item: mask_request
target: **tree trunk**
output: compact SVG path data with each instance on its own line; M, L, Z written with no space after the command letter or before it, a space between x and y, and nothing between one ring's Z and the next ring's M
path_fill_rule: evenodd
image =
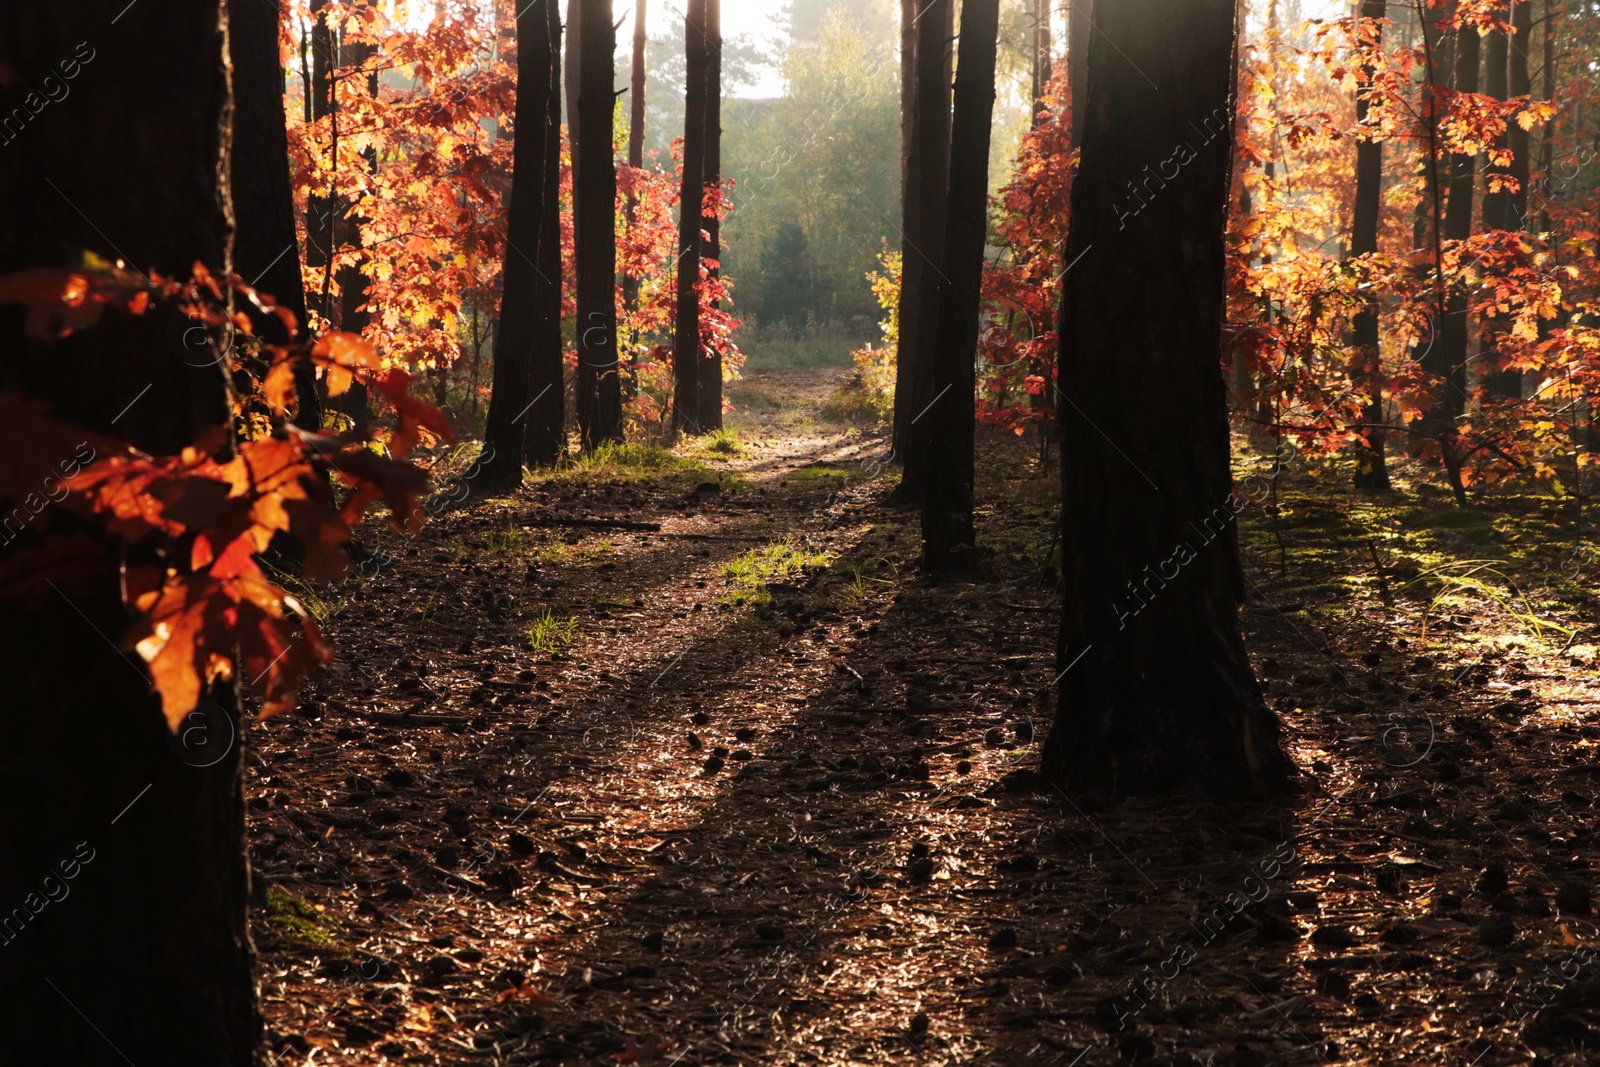
M894 447L904 464L903 480L889 499L896 504L921 504L929 438L927 424L920 419L935 396L927 366L928 348L933 338L933 323L927 316L929 286L939 280L949 182L951 119L951 62L949 48L953 35L953 4L945 0L921 0L917 29L912 151L910 169L914 184L902 193L907 199L906 215L916 221L909 229L903 252L894 420Z
M707 55L704 184L711 189L721 188L721 147L722 45L720 0L706 0ZM700 380L698 396L699 420L703 432L709 432L723 428L723 363L720 349L713 345L707 345L699 362ZM720 218L714 213L703 217L705 236L703 258L710 261L707 265L708 278L714 282L720 278L721 243L720 238Z
M138 658L110 647L128 626L115 562L123 547L99 533L105 564L58 569L50 586L26 580L39 564L24 554L44 543L33 526L0 549L0 610L15 621L0 649L0 674L8 683L0 711L0 976L6 1020L0 1031L0 1063L119 1067L170 1064L249 1067L259 1062L260 1032L246 914L248 886L239 746L230 734L242 732L235 695L227 686L212 689L214 761L170 733ZM18 75L0 94L4 114L24 105L25 87L71 83L72 111L43 110L0 155L0 273L75 265L75 249L172 277L187 277L197 259L218 273L231 269L232 212L227 181L231 121L226 0L185 0L122 12L122 2L61 1L0 7L0 63ZM65 421L121 437L154 454L172 454L227 418L224 336L214 335L206 358L183 339L196 327L169 306L153 306L142 317L109 311L97 326L52 344L26 336L22 308L0 305L0 387L46 403Z
M1356 448L1358 467L1354 480L1356 488L1369 491L1387 491L1391 488L1386 462L1385 435L1382 426L1385 416L1381 384L1382 374L1381 345L1378 301L1374 296L1354 317L1350 336L1362 368L1356 379L1368 390L1363 438ZM1382 188L1382 144L1374 130L1371 137L1357 142L1356 185L1350 252L1356 257L1376 252ZM1386 0L1363 0L1360 7L1361 18L1378 22L1386 17ZM1358 91L1356 106L1358 126L1369 125L1368 89ZM1375 71L1368 67L1365 76L1370 81Z
M1094 0L1073 0L1068 17L1068 72L1072 129L1071 141L1074 147L1081 146L1086 115L1088 59L1089 42L1092 28L1091 14Z
M549 78L545 90L543 134L545 141L542 197L534 301L537 314L530 389L534 399L525 440L527 462L536 466L554 466L566 452L566 394L562 323L562 237L560 191L562 124L562 24L558 2L551 0L546 6L546 31L549 53Z
M1458 285L1445 292L1437 343L1424 353L1422 367L1440 382L1440 399L1423 419L1423 429L1438 443L1447 478L1458 503L1465 505L1457 422L1464 413L1467 396L1466 368L1469 338L1468 305L1466 290ZM1447 204L1441 236L1446 240L1463 241L1471 236L1475 187L1476 157L1459 153L1452 158ZM1455 90L1461 93L1477 92L1480 61L1480 38L1471 27L1451 32Z
M932 299L930 320L937 324L928 347L928 370L936 395L928 414L929 436L923 517L923 568L934 573L970 569L976 560L973 502L975 422L975 365L980 324L982 275L987 224L988 159L995 93L995 68L998 33L998 0L965 0L961 16L959 64L954 96L950 178L943 259L939 275L927 289Z
M612 140L615 96L613 82L615 34L610 0L578 0L583 8L578 30L580 38L579 94L574 152L582 167L574 175L574 219L577 275L578 407L579 428L585 452L605 442L621 440L621 395L617 350L616 265L616 176Z
M1224 240L1234 120L1231 91L1235 54L1233 0L1124 0L1097 6L1091 44L1081 163L1074 186L1067 258L1088 257L1063 279L1062 433L1064 608L1058 654L1060 707L1043 756L1043 775L1072 789L1134 794L1198 791L1215 794L1266 794L1280 788L1291 769L1243 646L1237 612L1245 584L1238 555L1236 515L1247 504L1231 482L1226 394L1220 368L1225 276Z
M685 122L680 200L679 255L676 265L676 311L673 352L675 380L673 426L677 430L690 435L702 433L700 325L698 290L703 245L701 208L704 194L708 80L707 0L688 0L685 25L686 71Z
M635 0L635 16L632 39L628 160L629 166L637 170L642 167L646 112L646 58L648 41L647 32L647 0ZM631 275L624 275L623 292L624 307L630 315L638 308L639 279ZM637 223L638 196L636 190L630 190L626 208L626 222L630 236ZM630 393L635 392L636 382L630 381Z
M486 423L484 457L478 468L477 483L494 492L521 486L528 414L534 401L532 389L535 338L538 331L538 256L544 210L547 103L550 89L552 51L548 28L548 10L557 0L529 0L516 11L517 66L516 111L513 129L512 183L509 198L500 321L496 336L490 404Z
M248 284L270 295L293 315L303 331L308 325L289 171L284 89L285 73L279 58L279 28L283 12L281 0L231 0L229 10L236 120L233 141L232 185L236 220L235 269ZM302 361L295 367L296 425L315 431L321 424L321 404L311 363ZM258 332L270 343L289 343L288 332L275 315L262 315L249 308Z
M1042 102L1045 91L1053 75L1053 38L1051 22L1051 12L1052 0L1035 0L1035 30L1033 42L1033 85L1032 126L1036 128L1046 117L1047 111Z
M1521 397L1521 380L1519 373L1499 371L1497 349L1509 331L1505 319L1486 314L1481 335L1481 358L1484 365L1483 382L1489 394L1504 397ZM1495 166L1491 161L1485 169L1486 183L1482 212L1483 231L1516 229L1512 213L1511 193L1504 183L1512 174L1511 168ZM1508 100L1508 81L1510 42L1506 33L1494 32L1488 36L1484 54L1484 93L1501 102ZM1521 129L1512 121L1507 131L1497 139L1495 148L1503 150L1511 147L1510 129ZM1497 14L1508 17L1510 11L1503 6ZM1527 142L1525 130L1522 139L1524 154ZM1526 65L1524 56L1524 89L1526 93ZM1502 184L1498 191L1492 187L1497 183Z

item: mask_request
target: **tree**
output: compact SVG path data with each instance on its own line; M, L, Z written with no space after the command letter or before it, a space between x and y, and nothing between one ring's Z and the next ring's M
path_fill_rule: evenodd
M0 707L0 901L0 926L13 941L0 952L0 992L7 1006L0 1061L19 1064L251 1066L257 1062L260 1031L246 914L248 883L240 770L243 726L232 685L213 685L202 729L219 756L201 755L170 733L139 660L107 643L127 628L113 541L87 528L76 535L102 565L66 564L45 558L41 529L0 547L0 608L29 620L0 645L0 670L9 685ZM0 156L0 272L74 266L73 249L127 263L127 269L186 278L198 259L220 273L231 268L232 217L227 181L232 104L227 74L227 0L176 0L159 8L65 0L0 8L0 66L16 74L0 92L6 114L65 60L75 68L73 114L40 114ZM109 310L98 325L51 344L27 334L21 308L0 306L0 388L49 405L58 417L91 431L115 432L151 454L172 454L227 418L222 334L203 329L167 304L136 315ZM20 578L46 566L57 589L37 598L19 595ZM177 340L194 328L211 333L208 359ZM70 884L70 900L48 898Z
M635 0L635 14L632 40L629 138L628 143L628 165L636 169L642 168L645 136L647 72L646 62L648 42L647 27L647 0ZM630 275L624 275L624 307L630 313L637 309L639 290L638 279ZM629 190L626 211L626 220L630 234L636 224L639 203L637 191Z
M707 26L708 0L687 0L685 34L686 61L685 118L680 206L679 255L676 263L677 307L674 329L673 355L675 378L673 428L688 434L702 433L700 311L698 291L703 243L702 206L704 202L707 122L709 45Z
M1048 117L1048 109L1041 103L1053 73L1053 53L1051 0L1035 0L1031 105L1031 123L1035 128Z
M1360 489L1388 492L1390 485L1386 462L1384 425L1385 415L1381 385L1381 360L1378 298L1374 295L1353 318L1350 341L1357 351L1362 370L1358 378L1364 378L1368 387L1367 422L1356 448L1358 468L1353 482ZM1370 128L1372 66L1363 69L1364 88L1357 89L1357 123L1364 134L1357 144L1356 187L1350 246L1352 257L1376 253L1383 178L1382 167L1383 145L1376 131ZM1360 13L1381 43L1381 23L1386 13L1386 0L1363 0Z
M246 282L268 294L293 315L302 331L308 326L289 172L284 92L284 70L279 59L278 35L283 13L282 0L231 0L229 7L231 57L234 69L235 123L233 133L232 190L236 220L235 267ZM310 362L296 364L297 425L315 431L321 424L321 404ZM256 314L251 316L268 341L281 344L289 341L288 331L275 315Z
M703 178L705 186L719 201L722 194L722 58L723 46L719 0L706 0L707 57L704 135L705 155ZM703 431L719 430L723 425L723 362L720 345L706 344L699 364L698 421ZM704 248L701 260L710 285L715 286L720 278L721 244L721 206L714 210L703 212Z
M919 419L935 395L926 367L926 351L932 337L932 323L926 320L926 310L937 306L926 294L940 280L937 272L942 261L949 180L951 123L950 110L951 63L947 49L952 36L954 4L949 0L919 0L911 145L903 214L906 223L902 253L902 280L894 410L894 448L905 465L902 480L890 499L898 504L920 504L924 487L920 481L926 473L927 425Z
M1069 787L1132 795L1192 790L1223 794L1270 793L1282 784L1290 769L1240 638L1238 609L1245 583L1238 555L1236 518L1241 505L1231 480L1226 396L1220 369L1225 260L1224 235L1233 137L1234 5L1231 0L1127 0L1097 6L1088 56L1087 98L1074 103L1083 121L1082 161L1074 184L1066 262L1086 258L1063 277L1061 394L1064 576L1063 622L1058 647L1058 712L1043 755L1043 776Z
M496 338L492 391L484 437L484 457L478 465L478 484L493 490L513 489L521 484L529 411L539 402L553 406L565 402L562 393L533 395L535 346L541 312L538 300L540 240L553 236L541 232L545 212L548 100L558 43L550 38L549 9L557 0L529 0L518 8L516 16L517 64L517 99L513 141L513 177L507 216L500 320Z
M1520 227L1520 215L1513 221L1511 183L1514 179L1510 165L1503 165L1491 158L1485 169L1486 186L1483 198L1482 225L1484 232L1509 230ZM1481 337L1484 385L1489 393L1504 397L1521 396L1521 377L1517 372L1502 372L1495 366L1497 353L1507 331L1505 321L1491 312L1485 312ZM1494 29L1486 37L1483 52L1484 94L1502 105L1507 101L1511 28ZM1520 129L1515 122L1509 122L1492 147L1498 152L1511 152L1511 129ZM1521 95L1527 92L1526 56L1524 52ZM1495 11L1496 19L1505 19L1510 13L1505 5ZM1525 177L1526 131L1521 131ZM1516 43L1520 52L1526 39Z
M542 214L540 220L534 300L536 315L530 390L535 399L526 436L526 459L536 466L553 466L567 450L565 370L562 327L563 309L563 231L560 201L562 127L562 16L555 0L546 3L546 34L549 52L549 77L545 90Z
M987 216L988 154L995 93L995 62L998 34L998 0L967 0L962 7L958 72L955 86L950 175L942 261L936 276L927 280L925 320L935 325L927 340L926 373L936 395L927 417L929 422L922 524L924 543L923 566L932 573L970 568L976 559L973 508L975 424L975 376Z
M612 140L614 112L613 61L615 33L610 0L575 0L581 11L578 21L578 98L575 106L574 169L574 214L578 320L576 325L578 354L577 411L582 445L587 452L604 442L621 440L621 394L618 356L616 292L616 174Z

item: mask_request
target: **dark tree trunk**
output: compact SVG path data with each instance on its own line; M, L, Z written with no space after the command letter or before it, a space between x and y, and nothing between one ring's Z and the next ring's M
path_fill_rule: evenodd
M1060 707L1043 756L1043 775L1072 789L1144 794L1194 790L1217 794L1266 794L1281 788L1290 769L1241 640L1238 611L1245 584L1238 555L1236 515L1245 504L1231 480L1226 396L1220 363L1224 302L1224 242L1233 131L1234 3L1230 0L1126 0L1097 6L1091 44L1081 163L1073 191L1067 257L1089 257L1064 277L1062 375L1064 610L1058 654Z
M903 480L889 499L896 504L921 504L929 440L927 423L920 418L935 395L927 365L928 348L933 338L933 322L928 318L929 286L940 281L949 180L951 121L951 59L949 50L953 34L953 3L948 0L921 0L917 28L912 145L904 214L911 221L904 240L894 415L894 447L904 464Z
M679 254L676 266L676 310L673 354L675 379L673 427L686 434L702 433L700 322L698 295L703 225L701 210L704 195L708 81L707 0L688 0L685 25L686 71L685 122L680 200Z
M1355 448L1358 466L1354 481L1357 488L1370 491L1387 491L1391 488L1386 462L1385 435L1382 426L1385 414L1381 386L1382 370L1378 302L1374 297L1353 318L1350 342L1356 347L1361 368L1356 378L1368 389L1363 440ZM1382 142L1375 137L1357 142L1356 187L1350 249L1352 257L1376 252L1382 188ZM1359 11L1364 19L1376 21L1386 18L1386 0L1364 0ZM1356 102L1358 125L1367 126L1370 107L1367 89L1360 90ZM1374 72L1369 67L1365 75L1370 79Z
M26 553L44 543L36 526L0 546L0 609L13 623L0 649L0 887L0 1064L108 1067L183 1064L247 1067L259 1063L260 1032L246 914L248 891L239 744L221 734L243 732L233 692L215 687L214 759L186 748L168 730L138 658L110 647L128 626L115 561L121 546L104 542L105 565L61 568L47 585ZM76 249L126 261L129 269L187 278L196 259L218 273L231 269L232 213L227 184L231 106L227 69L227 0L187 0L124 11L118 0L0 6L0 63L18 75L0 93L0 112L8 114L45 82L71 84L72 103L46 107L0 155L0 272L73 266ZM171 454L227 418L222 345L193 346L190 321L168 307L152 307L143 317L110 311L97 326L52 344L25 336L22 308L0 305L0 388L48 403L62 420L121 437L152 453Z
M707 54L704 183L709 188L718 188L721 180L721 145L722 47L720 0L706 0ZM714 345L706 346L699 364L700 380L698 397L700 426L706 432L722 429L723 425L723 364L720 350ZM703 216L705 236L703 258L710 261L707 266L708 277L715 282L719 278L722 249L720 239L720 220L715 213Z
M635 18L632 38L628 159L631 168L642 168L646 110L647 0L635 0ZM630 314L638 309L639 279L631 275L625 275L623 281L624 306ZM626 207L626 222L630 235L636 225L638 204L637 192L630 190ZM635 391L636 384L630 371L629 394Z
M928 289L932 297L931 321L936 325L928 346L928 371L936 396L926 418L930 430L922 523L924 543L923 568L934 573L970 569L976 560L973 502L975 418L975 376L987 216L988 160L995 91L995 66L998 35L998 0L967 0L962 7L958 71L954 94L950 177L942 268Z
M278 35L283 12L281 0L230 0L229 9L236 121L233 136L233 196L236 219L235 270L248 284L268 294L294 315L303 331L307 323L302 274L289 172L284 90L285 72L279 60ZM313 368L305 361L296 366L297 426L314 430L321 424L321 404ZM248 311L262 336L271 343L289 343L288 333L277 317Z
M538 332L538 257L544 211L546 131L553 53L548 26L548 10L557 0L527 0L516 14L517 65L516 112L513 134L512 183L508 210L500 321L496 336L490 404L486 423L484 457L479 466L477 482L488 490L501 491L521 486L528 417L535 399L532 389L535 338Z
M616 274L616 174L612 143L614 101L613 68L615 33L610 0L579 0L584 10L578 28L580 39L579 93L574 151L582 166L574 177L574 218L577 275L578 421L584 449L588 452L604 442L621 440L621 399L617 341Z
M560 203L562 64L562 33L561 14L556 0L546 3L546 30L549 53L549 79L546 85L544 123L543 188L534 299L537 316L533 347L531 393L534 398L525 439L528 462L536 466L553 466L566 452L566 396L562 325L562 236Z
M1081 147L1086 113L1088 64L1087 60L1092 21L1093 0L1072 3L1068 16L1068 73L1072 130L1071 143Z
M1425 352L1421 361L1424 369L1439 380L1441 392L1437 403L1423 420L1423 429L1438 443L1447 478L1459 504L1465 504L1457 423L1464 412L1467 398L1466 368L1469 344L1468 301L1465 289L1454 285L1444 296L1444 310L1438 330L1438 342ZM1458 153L1452 157L1447 206L1441 236L1446 240L1463 241L1471 236L1475 193L1476 156ZM1456 92L1477 92L1480 62L1480 38L1471 27L1451 33Z
M1530 177L1530 140L1528 131L1512 120L1508 125L1506 147L1513 154L1507 174L1514 186L1506 195L1506 229L1524 231L1531 229L1528 213L1528 185ZM1531 91L1528 52L1532 30L1531 13L1531 0L1512 0L1510 10L1513 35L1508 41L1507 75L1507 89L1509 98L1527 97ZM1523 393L1523 373L1515 370L1501 370L1496 363L1490 378L1490 386L1495 392L1519 400Z
M1033 107L1032 124L1035 128L1043 121L1048 112L1041 102L1053 72L1053 39L1051 21L1052 0L1035 0L1035 30L1033 42Z
M1521 377L1517 372L1502 372L1498 366L1498 347L1509 331L1504 319L1486 313L1481 336L1481 357L1484 364L1483 382L1489 394L1504 397L1521 397ZM1511 168L1495 166L1491 160L1485 169L1486 184L1482 212L1483 231L1517 229L1519 214L1513 217L1511 192L1504 182L1513 175ZM1508 99L1509 52L1511 43L1506 33L1495 32L1489 35L1484 50L1484 93L1500 102ZM1497 141L1495 148L1503 150L1511 147L1511 129L1521 129L1513 121ZM1522 92L1526 92L1526 61L1524 56ZM1509 9L1503 8L1497 14L1509 17ZM1523 130L1522 145L1525 155L1527 139ZM1516 42L1519 50L1525 41ZM1494 184L1502 185L1497 191Z
M910 239L911 212L908 191L911 187L912 146L914 109L915 49L918 0L900 0L900 88L902 148L901 155L901 202L902 270L906 254L905 242Z

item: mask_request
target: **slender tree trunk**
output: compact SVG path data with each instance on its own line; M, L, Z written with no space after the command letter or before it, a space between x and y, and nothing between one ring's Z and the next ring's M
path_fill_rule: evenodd
M546 3L546 30L549 52L549 78L545 90L543 134L545 142L542 179L543 187L534 298L536 317L530 389L533 397L525 439L527 461L534 466L554 466L565 453L567 444L565 368L562 327L562 238L560 188L562 130L562 23L557 0Z
M99 566L79 557L68 567L36 554L48 545L35 525L0 547L0 611L12 622L0 650L0 899L0 1064L88 1067L177 1064L255 1067L261 1036L245 907L249 897L238 737L244 728L232 687L214 686L210 738L221 758L202 757L169 731L138 657L111 647L129 626L116 562L128 547L90 526L79 527L104 553ZM69 111L42 111L0 155L0 273L68 266L76 249L170 277L187 277L198 259L220 276L231 269L232 211L228 186L232 123L226 0L185 0L123 12L115 0L0 6L0 65L16 74L0 92L0 113L8 114L67 61L76 68ZM64 421L123 438L153 454L172 454L227 418L225 337L203 348L188 343L195 325L170 306L154 305L142 317L109 310L97 325L52 344L27 335L20 306L0 306L0 388L46 404ZM87 446L60 462L91 460ZM6 515L22 502L0 501ZM67 529L59 515L50 533Z
M1508 125L1506 146L1512 154L1508 175L1514 186L1507 194L1507 227L1519 231L1531 231L1529 215L1530 141L1528 131L1512 120ZM1528 53L1532 43L1531 0L1512 0L1510 12L1513 34L1508 41L1508 94L1510 98L1525 98L1531 94ZM1496 389L1515 399L1520 399L1523 393L1523 375L1519 370L1498 370L1492 380Z
M934 573L972 568L976 561L973 503L975 425L975 365L981 313L981 286L987 222L988 159L995 92L995 67L998 36L998 0L965 0L961 13L960 54L954 96L950 179L941 274L927 290L932 295L934 331L928 347L928 370L936 396L928 413L929 437L923 518L923 568Z
M567 0L565 93L567 136L570 156L574 194L577 187L580 157L578 141L579 125L577 118L580 89L581 45L581 25L585 0Z
M1058 647L1059 709L1043 755L1043 775L1070 788L1139 795L1193 790L1219 794L1264 794L1281 787L1290 769L1241 640L1238 612L1245 585L1237 550L1237 515L1248 503L1231 479L1225 387L1219 371L1225 276L1225 232L1234 120L1231 90L1235 59L1234 0L1125 0L1096 6L1081 160L1074 187L1067 257L1087 257L1063 279L1062 445L1064 578L1063 626Z
M528 417L534 398L532 391L535 336L538 332L538 256L544 210L547 103L550 89L552 52L548 28L548 9L557 0L526 0L516 14L517 67L516 108L513 130L512 182L508 207L500 322L496 334L491 395L484 438L484 457L478 468L478 484L496 492L521 486Z
M894 446L904 463L903 480L889 499L895 504L921 504L924 490L922 479L927 472L928 427L921 417L935 396L926 362L933 335L928 287L940 279L949 180L951 120L951 61L949 48L953 35L953 0L922 0L917 29L912 161L915 189L906 191L909 215L915 215L916 242L907 241L903 260L894 418Z
M1466 369L1469 333L1467 293L1459 284L1443 293L1444 305L1438 332L1438 341L1422 357L1423 368L1440 382L1439 400L1424 419L1424 430L1437 441L1450 486L1459 504L1465 504L1457 421L1464 412L1467 398ZM1458 154L1452 157L1448 197L1442 232L1443 240L1463 241L1471 236L1475 183L1476 158L1472 155ZM1477 92L1480 61L1479 36L1471 27L1451 33L1456 92L1467 93Z
M636 170L642 168L645 131L646 105L647 0L635 0L635 14L632 42L628 164ZM624 275L623 284L624 307L630 315L638 309L639 279L631 275ZM630 189L626 207L626 221L630 236L636 227L639 200L636 189ZM630 371L629 394L636 392L636 379Z
M704 197L708 78L707 0L688 0L685 26L686 70L685 121L680 199L679 254L676 266L676 312L674 336L674 428L689 435L702 433L700 320L698 294L703 246L701 209Z
M722 46L720 0L706 0L707 53L704 183L708 189L721 189ZM704 350L699 364L700 380L698 395L699 419L703 431L720 430L723 426L723 365L721 351L716 345L702 345ZM702 260L707 261L708 279L714 283L720 279L722 249L720 237L720 218L713 213L704 215L703 222L706 235Z
M1035 128L1043 121L1048 113L1042 102L1045 91L1053 75L1053 36L1051 22L1051 8L1053 0L1035 0L1035 30L1033 44L1033 107L1032 124Z
M902 147L901 154L901 213L902 265L905 259L906 243L912 239L910 228L912 221L908 191L911 187L912 147L913 134L916 24L918 7L917 0L900 0L900 91Z
M235 269L247 283L266 293L293 314L303 331L307 324L299 245L295 230L294 205L289 175L284 85L286 75L279 58L279 27L283 12L281 0L229 0L230 42L234 72L236 122L233 141L233 192L236 216ZM296 365L297 426L314 430L321 425L321 407L314 370L307 361ZM288 333L276 315L251 314L258 331L271 343L289 343Z
M1362 367L1357 379L1364 383L1368 397L1362 441L1356 447L1358 467L1354 480L1357 488L1370 491L1387 491L1391 488L1386 461L1382 375L1381 344L1378 300L1374 297L1353 318L1351 339ZM1382 143L1373 130L1370 137L1357 142L1356 189L1350 249L1352 257L1376 253L1382 189ZM1376 22L1386 17L1386 0L1361 0L1360 17ZM1358 90L1356 106L1358 126L1368 127L1370 106L1367 89ZM1365 77L1370 81L1375 71L1368 66Z
M574 217L577 267L578 421L584 449L589 452L602 443L621 440L621 399L617 341L616 272L616 174L612 143L614 102L613 69L615 34L610 0L580 0L584 13L579 20L580 60L575 156L582 164L574 179Z
M1486 313L1480 339L1484 386L1490 394L1503 397L1521 397L1521 376L1515 372L1501 372L1498 367L1498 350L1508 331L1506 320ZM1506 182L1512 175L1511 168L1496 166L1491 160L1485 170L1486 184L1482 212L1484 232L1519 228L1512 215L1512 195ZM1508 99L1508 82L1510 41L1507 33L1494 32L1488 36L1484 50L1484 93L1501 102ZM1496 149L1505 150L1511 147L1510 129L1496 141ZM1509 8L1502 7L1498 14L1503 17L1510 16ZM1524 154L1526 150L1526 134L1524 130L1522 139ZM1522 81L1526 82L1525 54ZM1507 126L1520 130L1513 121Z

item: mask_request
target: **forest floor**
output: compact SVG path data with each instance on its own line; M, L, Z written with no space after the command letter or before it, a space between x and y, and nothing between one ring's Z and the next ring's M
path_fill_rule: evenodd
M916 573L917 515L883 508L885 434L828 423L820 414L842 371L757 372L735 388L737 440L679 450L626 449L498 499L471 498L439 512L414 541L372 522L360 536L377 555L345 585L306 596L340 655L303 709L253 730L248 789L262 982L275 1064L1209 1064L1220 1065L1588 1063L1600 1054L1600 966L1594 965L1600 731L1592 563L1539 500L1458 511L1420 489L1375 500L1318 483L1296 464L1280 476L1280 496L1241 515L1251 599L1243 617L1253 658L1302 774L1302 794L1274 806L1135 799L1112 805L1026 784L1049 720L1059 602L1052 566L1056 477L1028 440L986 438L981 461L981 539L997 551L987 574L934 584ZM573 519L659 524L659 530L560 525Z

